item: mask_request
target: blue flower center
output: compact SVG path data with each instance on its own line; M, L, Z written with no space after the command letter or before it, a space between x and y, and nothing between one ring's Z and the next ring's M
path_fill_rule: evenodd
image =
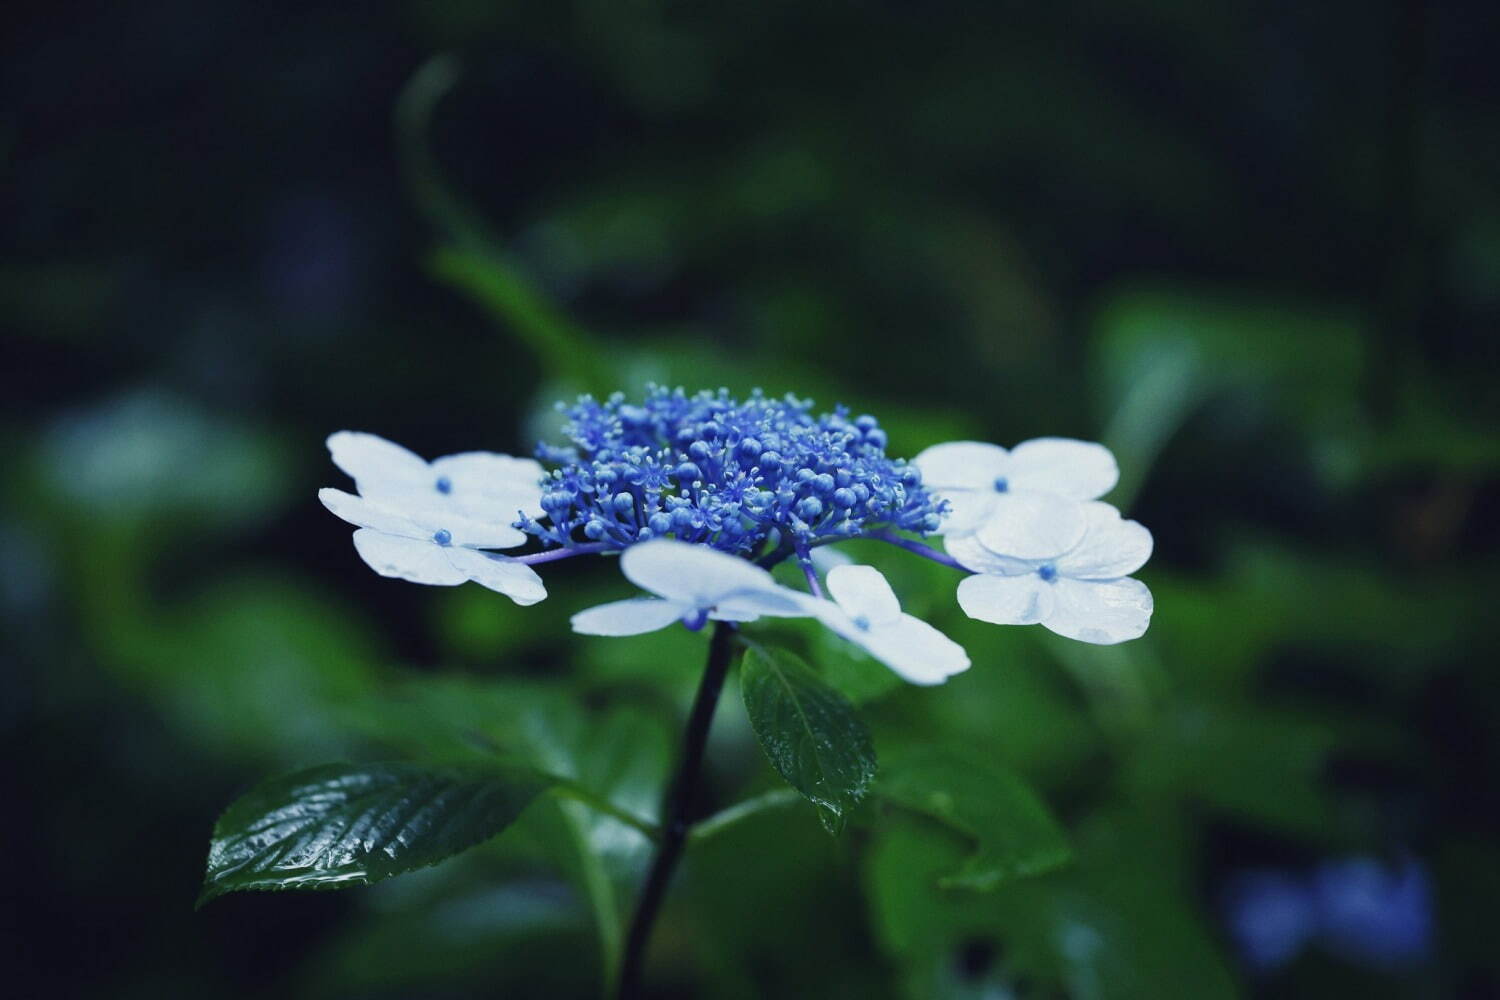
M758 391L738 400L725 391L690 393L653 386L638 403L616 394L603 401L587 397L566 408L568 445L538 447L538 458L556 467L543 483L543 518L521 517L516 526L550 546L571 546L587 541L622 549L647 538L669 536L743 556L772 555L857 536L876 526L923 533L938 529L944 506L925 490L917 468L885 454L886 435L873 416L855 416L842 407L819 415L808 400L768 397Z
M1009 486L1007 477L1002 476L995 478L993 486L996 491L1002 493L1008 492Z
M869 631L871 626L870 619L866 616L861 614L856 616L852 619L854 625L861 631Z
M1046 563L1037 568L1037 575L1045 582L1050 583L1054 582L1058 575L1056 567L1050 563Z
M708 611L699 609L682 618L683 623L688 630L696 632L702 629L706 624L708 620Z
M452 489L452 483L448 476L439 476L435 483L435 487L438 492L446 495L451 493Z
M439 529L433 535L433 540L437 545L445 547L451 545L452 539L451 533L446 529Z

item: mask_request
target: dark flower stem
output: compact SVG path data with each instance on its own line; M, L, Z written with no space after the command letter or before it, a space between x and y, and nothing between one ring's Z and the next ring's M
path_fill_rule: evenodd
M716 623L711 639L707 663L694 700L684 737L682 757L664 805L660 839L629 929L623 956L617 994L620 1000L635 1000L640 996L642 971L650 935L672 876L683 852L691 825L695 793L699 782L708 733L735 649L735 625L721 621Z

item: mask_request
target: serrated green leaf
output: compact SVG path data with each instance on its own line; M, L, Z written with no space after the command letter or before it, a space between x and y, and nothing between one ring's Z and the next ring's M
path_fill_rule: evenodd
M752 644L741 668L740 680L742 695L752 728L771 763L787 782L817 807L820 819L831 834L840 830L849 810L866 794L878 766L869 732L847 699L819 678L802 660L787 652Z
M888 766L876 788L880 796L896 804L927 815L976 841L977 847L958 870L940 879L941 887L990 891L1012 880L1053 870L1071 860L1071 850L1063 831L1037 796L1014 775L941 751L923 751L909 755Z
M436 768L404 763L324 765L266 781L232 804L216 824L199 905L228 892L253 889L328 888L370 883L437 862L488 839L509 825L548 783L531 772Z

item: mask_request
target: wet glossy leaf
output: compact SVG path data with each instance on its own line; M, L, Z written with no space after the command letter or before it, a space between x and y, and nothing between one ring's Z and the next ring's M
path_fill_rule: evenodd
M402 763L357 765L339 764L321 766L263 782L229 807L216 825L199 905L227 892L250 889L329 888L369 883L434 863L492 837L511 823L547 783L531 773L424 767Z
M943 888L967 888L988 892L1014 879L1046 872L1067 863L1072 854L1063 831L1037 796L1014 775L941 751L922 751L903 758L888 767L877 787L877 793L893 803L926 814L975 841L977 847L958 870L940 879Z
M878 764L869 732L847 699L815 675L803 661L788 652L752 645L744 660L740 677L743 700L753 729L769 760L785 780L818 807L820 819L830 832L838 832L850 808L864 796L874 776Z

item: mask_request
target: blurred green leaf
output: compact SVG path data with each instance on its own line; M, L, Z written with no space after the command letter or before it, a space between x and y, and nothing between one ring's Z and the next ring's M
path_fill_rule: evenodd
M877 793L887 800L932 817L978 843L959 868L940 879L943 887L990 891L1016 878L1039 874L1060 867L1071 859L1071 850L1063 832L1039 798L1015 775L977 764L942 750L917 751L888 765L877 785Z
M878 766L870 734L847 699L820 679L802 660L788 652L750 643L740 673L741 692L753 730L772 765L782 777L817 807L820 819L831 834L839 832L850 810L866 793Z
M370 883L438 862L500 833L548 784L532 773L439 769L405 763L325 765L265 781L230 806L216 824L199 906L230 891L299 888L331 888Z
M980 895L940 887L940 876L966 857L963 837L913 816L894 815L882 828L864 867L872 921L885 949L900 965L907 995L920 1000L967 1000L1020 994L1023 979L1058 994L1090 1000L1135 1000L1145 997L1231 998L1237 992L1217 947L1179 884L1180 849L1164 816L1153 812L1141 833L1160 839L1164 832L1171 846L1163 852L1131 836L1119 838L1110 857L1093 857L1080 845L1080 862L1066 871L1009 885L1005 891Z

